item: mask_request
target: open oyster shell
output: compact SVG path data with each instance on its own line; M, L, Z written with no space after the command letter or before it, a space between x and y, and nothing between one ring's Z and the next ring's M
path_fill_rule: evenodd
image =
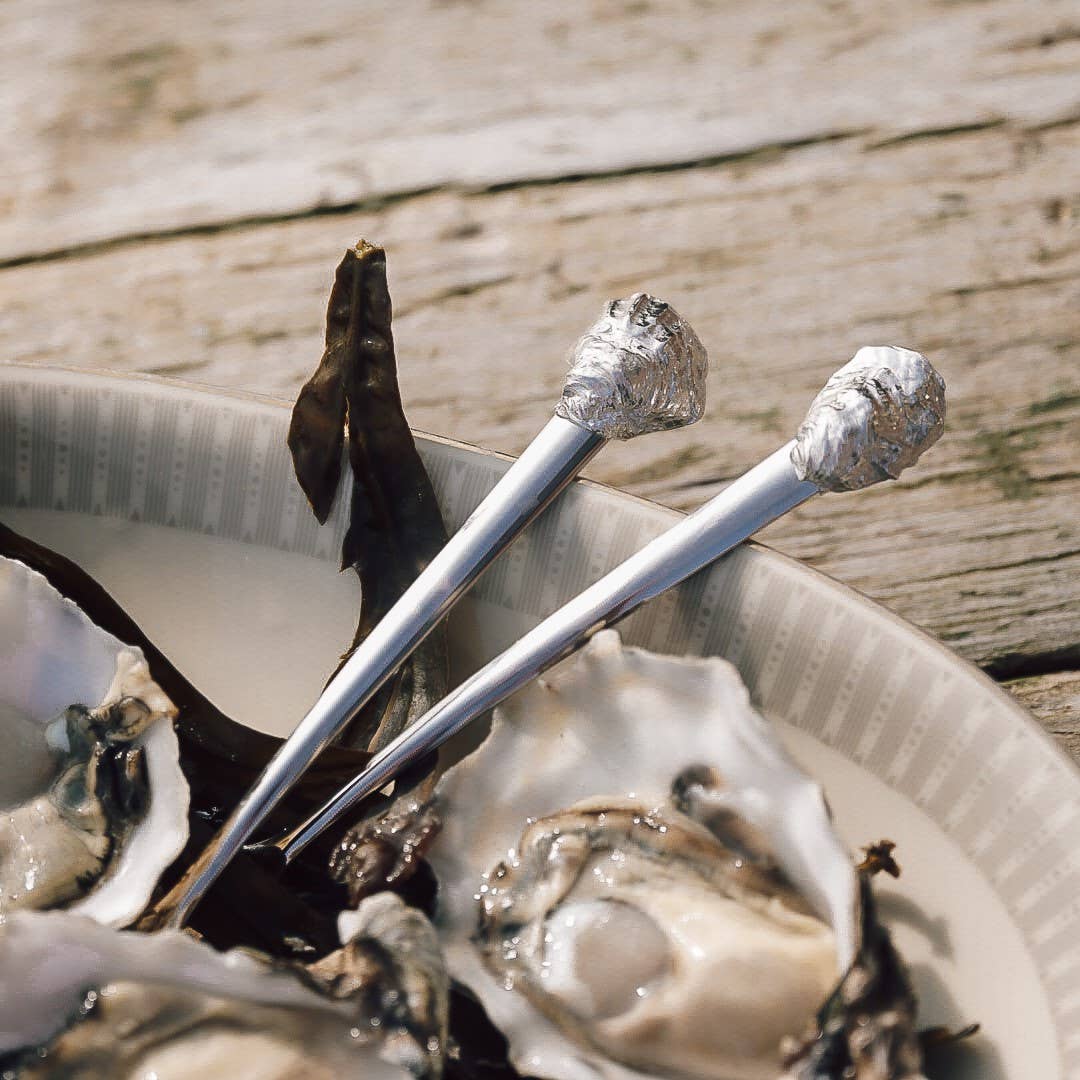
M774 1080L788 1067L798 1077L842 1077L847 1048L842 987L853 990L867 935L858 875L833 829L821 789L794 765L763 718L754 712L736 670L724 660L662 657L622 645L616 632L599 633L587 648L496 710L492 731L477 750L447 771L436 790L435 811L445 824L427 855L440 883L438 923L451 974L472 989L509 1043L510 1061L525 1075L566 1079L677 1076L719 1080ZM859 1019L860 1037L881 1069L857 1074L875 1080L918 1076L910 991L897 963ZM838 1042L811 1072L795 1067L811 1054L824 1019ZM875 1057L879 1012L888 1011L889 1048Z
M64 906L109 925L124 925L136 918L148 902L159 876L181 851L188 837L188 788L180 769L173 705L152 679L142 654L94 625L76 605L61 596L42 576L16 560L0 559L0 730L5 746L0 758L0 921L14 909Z
M341 917L344 946L314 964L275 963L249 952L220 953L180 931L146 934L114 930L65 912L16 912L0 930L0 1075L17 1075L23 1080L95 1080L106 1075L121 1080L204 1080L205 1076L260 1080L330 1080L351 1076L368 1080L436 1080L441 1075L447 1012L448 982L433 930L423 915L390 894L381 894Z

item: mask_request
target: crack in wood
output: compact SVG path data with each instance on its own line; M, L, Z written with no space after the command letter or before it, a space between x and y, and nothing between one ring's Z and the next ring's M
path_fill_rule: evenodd
M448 300L473 296L493 288L516 281L516 276L512 274L500 274L488 278L461 283L417 299L407 305L396 306L395 316L400 320L421 310L435 306Z
M374 196L369 199L337 204L323 204L301 210L274 214L252 215L214 222L197 223L169 228L128 233L104 239L88 241L67 247L29 253L0 259L0 271L27 266L97 255L144 243L191 238L212 237L231 232L243 232L265 227L321 218L359 213L377 213L397 203L423 197L444 189L437 185Z
M1080 271L1073 270L1053 275L1034 275L1011 279L981 283L973 285L957 287L935 293L936 297L964 297L988 293L1045 286L1070 281L1080 276Z
M1005 117L996 117L990 119L937 127L928 127L905 132L867 143L865 149L869 151L875 151L900 145L925 140L938 139L995 129L1005 126L1008 122Z
M586 170L539 178L526 178L501 182L474 189L481 194L494 194L522 189L594 181L606 181L641 175L670 173L712 168L758 161L772 163L789 151L830 144L863 137L871 132L871 128L860 127L840 130L828 130L808 136L760 143L737 150L667 162L636 165L609 169Z
M1013 42L1007 48L1013 51L1022 51L1034 49L1043 50L1068 42L1080 41L1080 25L1066 24L1037 35L1023 38Z
M11 256L0 260L0 271L26 266L94 255L141 243L197 237L206 237L325 217L359 213L376 213L396 204L442 192L459 192L475 196L493 195L517 190L591 182L601 182L637 176L706 169L758 161L771 163L787 152L866 136L870 129L854 128L849 130L829 131L801 138L763 143L738 151L671 162L647 163L614 169L594 169L547 177L529 177L483 186L444 184L386 193L359 200L323 204L290 212L246 216L161 229L126 233L112 237L75 244L65 247Z
M979 665L983 671L998 682L1070 672L1080 668L1080 641L1060 648L1037 653L1023 654L1007 653Z
M1039 133L1052 131L1073 126L1080 123L1080 110L1068 112L1048 120L1030 125L1026 130Z
M1029 416L1036 416L1067 409L1076 406L1080 406L1080 391L1060 391L1052 394L1048 397L1027 406L1027 412Z
M987 564L960 570L954 570L925 577L916 577L909 580L908 584L924 584L939 581L951 581L961 578L993 572L1024 568L1039 565L1055 563L1080 555L1080 547L1057 552L1051 555L1039 556L1030 555L1021 560Z

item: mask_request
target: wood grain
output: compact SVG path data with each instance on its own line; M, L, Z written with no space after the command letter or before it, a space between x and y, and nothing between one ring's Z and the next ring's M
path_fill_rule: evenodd
M781 4L653 0L500 4L487 0L376 5L339 2L299 5L282 0L111 3L107 0L11 0L0 8L0 124L6 124L0 259L17 260L119 237L300 213L452 185L472 188L715 159L841 133L865 132L868 144L985 124L1047 125L1078 116L1076 16L1073 0L969 2L909 0L899 7L874 0L810 0Z
M1006 688L1039 719L1043 726L1074 759L1080 761L1080 672L1068 671L1006 682Z
M1074 754L1080 705L1069 690L1080 666L1080 64L1080 26L1074 4L1017 0L749 4L664 2L500 6L476 2L389 6L183 5L35 4L15 0L0 11L0 61L9 72L0 122L11 125L0 218L0 357L161 373L292 397L318 357L330 273L344 248L362 235L387 246L406 405L416 426L515 453L543 423L560 389L565 352L607 298L645 288L676 304L712 352L708 417L695 428L608 448L589 475L674 506L693 507L790 436L821 382L861 344L893 342L926 351L950 384L948 434L909 477L885 489L818 499L764 533L764 539L880 600L989 670L1053 722Z

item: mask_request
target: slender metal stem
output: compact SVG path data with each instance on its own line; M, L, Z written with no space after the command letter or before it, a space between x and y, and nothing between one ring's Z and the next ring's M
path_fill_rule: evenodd
M550 420L479 506L379 623L329 684L238 805L186 877L186 888L170 915L170 925L179 926L247 840L315 758L350 721L426 637L442 617L501 551L543 510L604 444L605 439L558 415Z
M273 843L290 862L320 833L341 816L476 718L528 683L531 679L582 646L593 634L625 616L645 602L681 582L820 490L814 483L799 480L791 459L792 441L728 486L722 493L656 539L538 625L456 689L373 757L361 774L295 830Z

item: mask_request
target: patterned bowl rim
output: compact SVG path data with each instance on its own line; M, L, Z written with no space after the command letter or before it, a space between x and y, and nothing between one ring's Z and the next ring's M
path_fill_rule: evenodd
M926 631L831 575L756 540L746 543L765 558L782 562L789 571L828 583L832 590L843 594L848 601L870 611L911 635L936 652L945 664L960 668L994 698L998 706L1007 710L1044 744L1053 748L1058 757L1069 765L1076 780L1080 784L1080 764L1066 754L1031 713L979 667L954 652ZM88 369L62 365L9 362L0 369L0 380L6 380L6 372L14 372L33 381L36 375L98 385L111 382L129 386L141 384L179 393L192 393L209 398L227 399L282 410L290 409L293 403L282 398L238 388L222 387L193 380L147 373L125 372L101 368ZM574 483L638 505L641 509L672 524L686 515L680 511L595 480L577 478ZM510 464L515 456L413 427L414 434L422 441Z
M983 671L913 624L833 577L757 542L745 544L752 564L773 568L780 576L797 583L801 581L809 591L831 595L839 607L910 642L909 647L924 654L941 675L964 680L1000 728L1013 733L1034 750L1051 771L1055 782L1053 791L1035 790L1037 804L1046 807L1048 798L1064 813L1066 803L1080 809L1080 764L1071 758L1020 703ZM292 403L273 396L160 375L11 362L0 367L0 383L22 383L123 392L145 387L151 396L253 408L266 417L274 413L279 420ZM1080 1063L1080 1034L1074 1014L1075 995L1067 994L1064 1002L1050 988L1061 952L1040 960L1035 957L1041 946L1026 929L996 882L991 881L973 853L964 849L964 855L1008 914L1007 919L1018 931L1049 1010L1057 1060L1062 1076L1080 1075L1071 1069ZM658 527L668 526L683 517L682 513L602 483L580 479L574 483L580 491L593 491L615 504L635 507ZM421 446L444 447L450 456L491 462L498 471L508 467L514 457L442 436L416 431ZM1080 957L1076 944L1075 917L1080 905L1071 903L1053 916L1069 936L1069 957ZM1071 838L1058 822L1046 837L1058 854L1072 850ZM878 778L917 809L922 806L884 776ZM875 771L843 750L839 752L853 766L875 776ZM949 823L930 813L935 828L951 838ZM805 732L811 739L830 745L812 731ZM768 701L762 701L763 712L770 713ZM983 755L984 765L990 761L990 750Z

